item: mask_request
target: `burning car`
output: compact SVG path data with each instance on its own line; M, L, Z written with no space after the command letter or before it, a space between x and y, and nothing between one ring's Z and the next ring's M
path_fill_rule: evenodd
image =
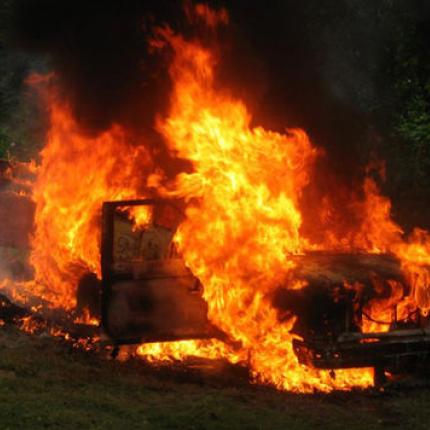
M374 368L375 385L384 383L386 370L393 374L426 367L430 357L430 319L416 309L399 317L398 307L400 302L411 294L411 288L402 271L398 259L391 255L381 254L312 252L290 257L294 264L288 279L271 294L270 300L278 312L278 321L288 320L297 315L292 331L295 335L293 342L294 351L301 364L319 369ZM102 237L102 328L114 345L215 338L231 343L227 335L209 322L207 305L202 296L202 285L186 266L175 246L174 235L183 217L180 210L172 202L160 200L132 200L104 203ZM137 225L132 219L137 210L145 213L144 222ZM291 279L299 282L300 288L287 288ZM372 317L379 306L378 318Z
M148 21L151 31L146 50L158 60L163 73L163 108L141 122L138 95L133 95L134 103L122 112L117 121L102 121L103 127L88 131L81 120L92 110L74 93L71 99L60 74L32 75L27 81L37 89L49 116L45 145L34 168L34 179L25 198L31 220L21 224L30 232L32 279L21 283L2 281L12 297L35 297L49 309L65 313L73 321L97 324L99 307L102 328L114 345L138 344L137 356L154 359L195 355L247 364L253 381L271 385L279 389L306 392L372 386L374 367L378 378L428 361L428 313L430 309L430 233L418 228L406 234L392 217L390 200L383 195L377 177L383 178L382 167L371 164L344 187L341 182L328 181L315 165L324 154L301 127L269 129L257 121L217 67L223 58L218 29L229 24L228 11L186 1L184 17L191 29L182 34L180 30ZM0 213L12 225L13 212L7 204ZM150 105L151 100L143 98L141 106ZM14 191L11 200L20 200Z

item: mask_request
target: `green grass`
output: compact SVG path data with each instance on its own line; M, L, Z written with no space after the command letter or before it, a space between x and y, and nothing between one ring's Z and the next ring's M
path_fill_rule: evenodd
M364 392L300 395L278 392L269 388L249 384L244 377L228 370L207 372L185 369L182 365L177 368L154 368L135 361L123 363L109 360L99 354L74 350L69 346L49 337L31 336L18 332L15 328L5 326L0 329L0 429L208 429L286 429L291 430L320 429L427 429L430 418L430 391L426 389L402 390L385 393L370 391Z

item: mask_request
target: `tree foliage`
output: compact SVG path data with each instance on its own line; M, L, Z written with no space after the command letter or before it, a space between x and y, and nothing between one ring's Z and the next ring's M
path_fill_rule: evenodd
M399 42L394 53L394 65L393 69L394 89L396 108L394 114L394 133L399 139L399 147L397 151L398 162L403 162L406 175L409 179L408 184L421 188L430 188L430 54L427 43L430 39L425 29L415 26L410 26Z
M24 81L31 70L41 70L46 62L44 59L24 52L16 47L13 38L13 30L10 25L12 21L15 0L3 0L0 5L0 158L6 158L12 156L24 159L33 158L41 144L41 129L44 125L39 106L34 96Z

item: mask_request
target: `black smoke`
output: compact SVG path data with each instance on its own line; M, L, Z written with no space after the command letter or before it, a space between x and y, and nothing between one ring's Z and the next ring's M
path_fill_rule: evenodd
M132 126L138 128L144 121L146 126L152 121L151 115L164 101L161 95L167 84L167 76L160 63L148 53L147 41L150 36L150 24L157 25L167 20L175 24L175 16L180 16L180 4L173 1L140 1L66 0L61 2L53 0L18 0L15 9L13 30L16 43L21 49L40 54L48 54L52 67L57 73L64 95L72 107L76 118L87 131L96 133L107 128L114 122Z
M405 16L418 22L428 19L428 7L423 0L382 0L378 2L365 2L358 0L309 0L302 2L292 0L256 1L243 0L208 2L215 7L225 6L230 14L230 27L220 30L218 37L223 47L219 72L220 83L228 84L236 95L245 100L254 116L254 123L282 132L287 127L303 127L315 144L324 149L325 155L318 164L314 180L320 187L309 189L303 200L310 213L316 216L322 196L341 188L336 204L344 207L349 197L348 190L358 188L371 153L378 151L378 127L381 121L374 118L374 113L386 91L384 84L384 70L386 57ZM183 12L183 2L175 0L91 0L16 0L11 29L14 45L29 52L47 55L52 68L56 71L65 97L71 105L76 118L88 133L98 133L116 122L139 132L144 131L157 146L163 147L163 143L153 128L155 116L167 108L170 84L167 71L167 61L148 49L148 41L155 26L167 23L176 30L187 33L191 30Z

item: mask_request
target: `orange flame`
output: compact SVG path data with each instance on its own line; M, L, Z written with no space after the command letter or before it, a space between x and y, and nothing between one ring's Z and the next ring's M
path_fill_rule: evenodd
M35 230L31 260L35 268L33 292L59 307L71 310L75 304L75 292L78 279L87 269L100 274L99 260L100 210L103 201L144 197L148 186L157 187L160 195L181 197L187 202L186 217L174 239L188 266L203 285L211 322L229 334L236 343L234 347L215 341L189 341L139 346L137 353L147 359L181 359L187 355L226 358L232 362L247 362L256 382L270 383L281 389L301 391L342 389L372 384L372 373L368 370L321 371L299 364L292 347L294 317L281 323L268 297L280 284L284 284L294 266L291 256L316 248L396 254L413 290L408 296L389 279L393 294L387 301L376 300L369 304L368 315L375 320L386 321L394 304L403 316L417 308L426 313L430 308L429 276L430 254L430 236L418 229L405 241L401 229L390 217L391 205L389 200L381 195L376 183L368 177L364 184L364 199L354 201L355 209L360 215L360 222L342 237L335 227L327 232L325 244L317 244L301 235L302 215L299 204L302 192L309 183L311 170L318 153L303 130L291 129L282 134L251 125L251 115L244 104L216 84L215 75L217 59L212 51L195 40L186 40L166 27L158 31L158 39L151 44L155 48L169 46L175 54L169 70L173 85L168 115L155 125L173 153L192 162L193 172L180 174L173 183L161 187L163 180L142 140L132 145L129 133L117 124L98 136L88 136L79 128L67 106L51 94L48 98L51 114L51 125L34 186L33 197L36 203ZM219 24L228 24L228 14L223 10L217 12L198 4L192 16L213 29ZM362 331L384 330L385 324L374 324L370 321L363 323ZM301 288L297 280L290 280L289 288ZM139 223L146 214L134 214ZM47 83L38 77L34 82Z
M204 297L208 303L210 320L242 344L235 357L246 356L256 381L268 382L284 389L307 391L317 388L322 390L354 384L369 385L371 378L370 373L353 371L340 372L334 380L328 372L321 372L299 364L293 351L291 330L294 320L280 324L268 297L295 265L287 256L304 251L307 243L300 235L301 215L297 205L300 196L309 179L308 174L317 153L303 130L289 130L284 134L267 131L261 127L251 128L251 117L243 103L216 87L214 80L214 68L216 61L212 53L195 41L187 41L165 29L161 33L176 53L170 71L174 85L169 116L159 122L158 127L172 150L180 156L193 162L194 172L179 175L169 194L178 195L197 202L188 205L185 222L181 225L175 238L187 264L204 285Z
M71 310L75 305L75 291L78 280L82 274L89 270L100 274L100 254L99 245L101 205L104 201L135 198L142 186L141 180L145 169L151 168L151 160L144 145L133 145L127 133L118 125L113 125L111 129L95 137L87 136L80 130L67 107L50 97L51 124L45 148L41 152L41 163L33 190L33 198L36 204L35 224L36 228L32 243L31 262L35 269L35 292L56 306Z

